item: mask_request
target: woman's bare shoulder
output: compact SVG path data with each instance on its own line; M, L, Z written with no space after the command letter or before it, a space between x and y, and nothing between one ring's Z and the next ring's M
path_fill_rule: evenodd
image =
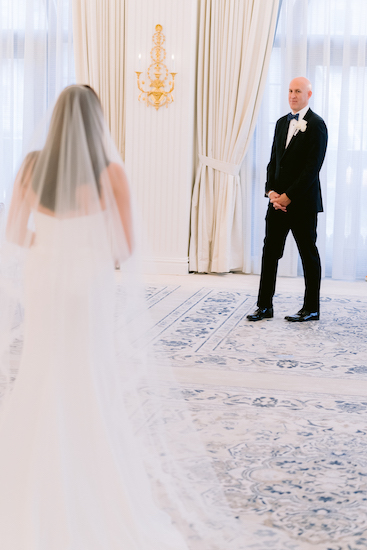
M16 177L15 186L19 186L19 187L27 190L30 186L35 165L39 155L40 151L33 151L28 153L24 159Z
M114 162L110 162L105 169L109 176L119 176L124 175L124 170L121 164Z
M24 170L33 169L34 166L39 156L40 152L41 151L30 151L26 156L23 162L23 168Z
M118 163L114 162L110 162L104 171L108 179L113 187L117 186L121 188L121 185L128 185L126 174L122 165Z
M25 162L29 162L37 160L38 157L40 153L40 150L36 150L28 153L25 158Z
M40 153L40 151L33 151L29 153L28 153L24 159L24 160L20 169L20 173L24 178L24 176L28 179L32 172L34 168L36 162Z

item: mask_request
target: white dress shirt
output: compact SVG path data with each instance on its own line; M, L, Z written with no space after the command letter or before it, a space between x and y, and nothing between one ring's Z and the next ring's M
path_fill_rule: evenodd
M287 148L295 132L295 127L297 123L298 122L303 119L309 108L308 104L305 107L298 112L299 116L298 121L296 119L292 119L289 123L289 125L286 143L286 148ZM267 194L269 198L269 194L273 192L273 190L270 190ZM292 114L296 114L296 113L292 111Z
M289 123L289 125L286 143L286 148L287 148L291 140L291 139L295 132L295 127L297 123L298 122L303 119L309 108L308 104L305 107L298 112L299 116L298 121L296 119L292 119ZM296 114L296 113L292 111L292 114Z

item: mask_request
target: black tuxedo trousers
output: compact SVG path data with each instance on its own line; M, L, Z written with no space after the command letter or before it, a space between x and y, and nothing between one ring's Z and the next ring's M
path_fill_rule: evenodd
M261 308L267 308L272 307L272 301L275 290L278 261L282 257L287 236L290 230L296 242L302 262L305 280L304 309L312 312L319 311L321 271L320 257L316 246L317 212L287 211L275 210L270 202L266 217L266 228L263 251L261 275L257 306Z

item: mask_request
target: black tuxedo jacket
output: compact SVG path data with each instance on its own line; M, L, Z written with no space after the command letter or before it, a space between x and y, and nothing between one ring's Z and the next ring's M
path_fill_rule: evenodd
M273 190L280 194L286 193L292 203L286 209L290 212L322 212L323 208L319 173L325 157L328 136L326 126L322 118L309 109L304 116L307 126L304 132L299 130L292 138L287 148L285 147L289 125L286 114L277 121L275 131L270 161L267 167L267 177L265 192Z

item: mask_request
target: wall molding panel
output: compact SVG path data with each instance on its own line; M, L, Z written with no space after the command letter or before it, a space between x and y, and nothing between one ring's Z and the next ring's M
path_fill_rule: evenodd
M125 163L137 201L143 228L144 254L148 262L153 258L160 273L183 274L188 273L188 255L191 197L196 159L194 152L195 132L196 63L198 16L198 0L127 0L126 35L126 132ZM175 87L173 103L158 110L138 100L139 93L135 71L143 71L145 90L148 82L146 71L151 63L152 35L157 24L161 24L166 40L164 44L167 55L165 62L169 70L173 70L171 56L175 56ZM141 66L138 58L141 53Z

